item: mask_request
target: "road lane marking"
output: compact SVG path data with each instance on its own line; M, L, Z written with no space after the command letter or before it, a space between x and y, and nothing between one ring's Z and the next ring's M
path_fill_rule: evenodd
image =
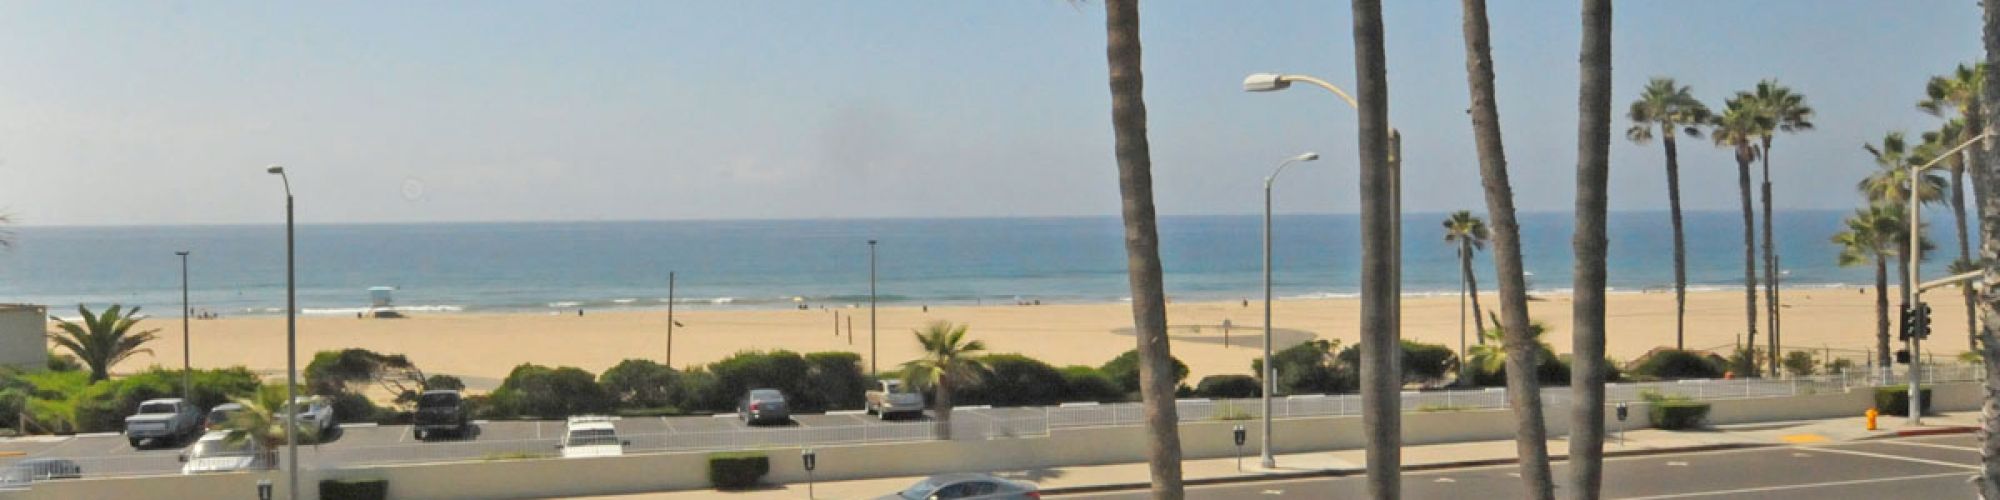
M1664 465L1671 467L1685 467L1689 465L1687 461L1669 461Z
M1934 443L1897 441L1893 440L1877 441L1886 444L1892 444L1932 448L1947 449L1962 451L1975 452L1979 451L1978 447L1964 446L1958 446Z
M1627 497L1620 500L1655 500L1718 496L1736 496L1752 493L1843 486L1900 481L1931 479L1947 477L1965 477L1965 472L1950 472L1913 476L1849 480L1774 486L1683 493L1637 497Z
M1932 460L1888 454L1877 453L1829 447L1817 447L1809 449L1818 451L1894 460L1957 468L1976 471L1982 470L1980 467L1950 462Z
M75 437L81 438L110 437L118 436L122 433L114 432L100 432L98 433L85 433L75 434Z
M839 415L861 415L866 414L866 410L844 410L842 411L829 411L824 414L830 416Z

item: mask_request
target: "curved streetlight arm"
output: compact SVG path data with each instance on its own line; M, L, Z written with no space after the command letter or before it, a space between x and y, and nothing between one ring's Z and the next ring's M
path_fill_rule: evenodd
M1285 74L1279 76L1280 81L1292 82L1294 81L1307 83L1315 85L1325 89L1335 94L1352 107L1358 108L1358 101L1347 92L1335 85L1322 79L1306 75Z
M1283 161L1275 168L1271 174L1264 179L1265 188L1268 192L1272 188L1275 180L1289 165L1304 161L1312 161L1318 158L1317 153L1306 153L1301 155L1289 158Z

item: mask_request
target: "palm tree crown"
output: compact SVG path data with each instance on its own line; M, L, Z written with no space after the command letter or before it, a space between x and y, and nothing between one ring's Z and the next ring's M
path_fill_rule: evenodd
M1629 140L1643 145L1653 138L1655 126L1665 135L1671 136L1678 131L1692 137L1699 137L1702 127L1712 119L1712 112L1706 106L1692 95L1690 87L1676 84L1672 78L1654 77L1645 88L1640 97L1630 105L1627 116L1633 123L1626 133Z
M940 321L929 324L924 330L914 332L924 354L918 359L903 363L903 377L905 382L913 388L925 389L934 387L940 384L958 385L979 379L986 371L985 364L975 356L986 349L984 342L977 340L965 340L968 325Z
M1490 236L1489 230L1482 219L1474 215L1469 210L1461 210L1450 214L1442 224L1445 229L1444 238L1446 242L1468 244L1474 249L1483 250Z
M1929 162L1930 158L1924 155L1922 149L1911 150L1902 132L1890 132L1884 136L1880 148L1873 144L1864 144L1864 149L1873 156L1880 169L1858 183L1857 188L1871 203L1897 205L1908 204L1910 168ZM1923 171L1918 186L1918 202L1926 204L1939 203L1948 187L1948 182L1932 169Z
M90 382L108 379L108 369L136 353L151 353L150 349L141 348L142 345L155 339L156 329L133 331L137 323L146 318L139 315L140 307L134 307L128 312L121 311L122 306L113 304L100 315L94 314L85 306L79 305L80 322L74 322L51 316L57 323L57 331L50 334L50 341L72 353L91 370Z
M1970 116L1977 114L1976 106L1983 84L1987 63L1981 62L1971 66L1959 64L1951 74L1934 76L1928 82L1925 90L1926 98L1918 102L1919 108L1935 116L1946 117L1955 114Z
M1757 103L1740 94L1738 96L1727 100L1722 114L1713 117L1710 123L1712 129L1710 133L1712 142L1719 147L1733 149L1736 153L1740 161L1750 161L1759 157L1758 143L1762 138L1766 128L1764 114Z
M1814 126L1811 122L1813 111L1804 101L1804 96L1772 80L1767 79L1759 82L1752 91L1739 92L1736 99L1748 99L1756 104L1755 108L1759 114L1760 135L1767 145L1774 132L1794 133L1812 130Z

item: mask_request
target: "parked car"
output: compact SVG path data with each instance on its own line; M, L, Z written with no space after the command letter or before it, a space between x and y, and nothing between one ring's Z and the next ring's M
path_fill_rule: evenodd
M896 416L922 417L925 407L925 402L922 394L905 390L901 381L893 380L880 380L880 390L872 390L865 393L865 409L867 413L876 415L883 420L888 420Z
M567 426L562 443L557 445L563 458L622 456L624 447L630 445L630 441L624 441L618 436L610 418L603 416L573 416L568 419Z
M877 500L951 500L955 499L1008 500L1041 499L1035 484L1003 479L985 474L964 473L931 476L896 494L881 497Z
M781 391L774 389L753 389L740 401L738 411L740 419L748 425L755 425L763 423L782 423L789 422L788 406Z
M204 420L204 426L205 430L210 431L222 429L234 415L241 412L245 409L243 405L234 402L220 404L212 408L208 413Z
M178 398L146 400L139 405L136 413L125 418L125 434L132 448L142 448L145 444L180 443L201 433L202 413L198 408Z
M25 484L37 481L60 479L73 479L82 477L82 468L72 460L57 458L32 458L13 463L0 472L0 484Z
M266 449L253 439L240 438L231 443L231 437L242 436L243 430L219 430L208 432L180 454L179 459L183 464L182 474L194 474L254 470L271 470L277 467L278 459L276 450Z
M430 390L420 394L417 399L417 408L414 414L413 434L416 439L425 440L443 433L455 438L461 438L467 435L471 425L468 412L464 405L461 393L455 390Z
M322 396L297 396L293 402L298 408L298 420L301 429L313 429L317 432L311 435L324 440L334 429L336 425L334 409L330 401Z

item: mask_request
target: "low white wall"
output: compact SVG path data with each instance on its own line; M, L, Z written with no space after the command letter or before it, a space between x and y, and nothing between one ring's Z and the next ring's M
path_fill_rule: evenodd
M665 453L589 459L548 459L378 466L322 471L302 471L302 498L315 499L318 480L325 478L387 478L392 498L507 499L674 490L707 489L706 453ZM819 456L816 479L833 480L925 475L948 472L1035 470L1045 467L1139 462L1146 457L1146 431L1140 426L1055 429L1047 437L826 446L815 448ZM282 473L89 479L41 483L32 491L0 493L0 499L145 498L214 498L238 491L251 493L258 478L281 479ZM1721 424L1858 416L1873 404L1871 389L1859 388L1850 392L1783 397L1712 401L1711 422ZM1515 422L1507 410L1404 413L1402 421L1404 443L1410 445L1513 438ZM1279 420L1274 423L1279 451L1294 452L1360 448L1363 444L1359 417L1325 417ZM1181 425L1182 455L1189 459L1229 457L1237 452L1231 431L1241 424L1249 431L1244 453L1255 453L1261 425L1257 420L1189 422ZM1946 411L1976 410L1984 394L1978 383L1953 383L1934 386L1934 410ZM806 478L796 448L770 449L772 469L767 481L781 483L803 482ZM1552 406L1543 414L1551 436L1568 433L1569 408ZM1649 426L1644 404L1633 404L1625 429ZM1621 425L1607 412L1613 429Z

